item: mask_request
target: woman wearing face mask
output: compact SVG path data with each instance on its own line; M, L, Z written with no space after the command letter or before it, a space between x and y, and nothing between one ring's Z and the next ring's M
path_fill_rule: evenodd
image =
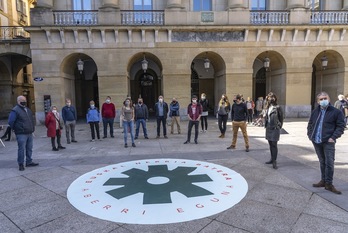
M125 143L124 146L126 148L128 147L127 142L127 138L128 132L130 132L132 144L132 147L136 147L135 143L134 142L133 129L134 131L134 109L129 99L126 99L122 108L123 124L124 142Z
M61 130L63 127L61 126L60 117L59 112L58 114L57 108L56 106L52 106L49 113L47 115L45 121L45 125L47 128L47 136L51 138L52 149L53 151L57 151L60 149L64 149L66 148L61 145ZM56 148L55 142L55 138L57 141L57 146Z
M220 138L224 138L225 136L227 120L228 120L228 115L230 111L231 107L230 103L227 96L224 94L223 94L219 102L219 108L217 114L219 130L220 130L221 134L219 137Z
M280 135L280 131L282 127L283 123L283 113L281 108L277 103L277 98L275 94L271 92L267 95L266 99L267 103L266 105L265 124L266 132L266 136L265 136L268 141L271 155L271 159L265 164L272 164L274 169L277 169L277 156L278 152L277 143L279 141Z
M95 140L95 132L97 135L98 140L100 140L99 124L100 120L100 116L99 111L95 106L95 102L93 100L91 101L90 102L90 107L87 112L86 116L87 122L90 126L92 139L91 142L94 142Z
M208 124L207 119L208 115L209 103L208 99L206 99L206 95L207 94L203 93L201 94L201 98L199 102L201 105L203 110L201 118L201 126L202 132L206 132L207 130Z

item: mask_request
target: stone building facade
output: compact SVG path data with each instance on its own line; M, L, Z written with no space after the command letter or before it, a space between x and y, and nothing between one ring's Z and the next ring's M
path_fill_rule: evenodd
M140 95L151 110L159 95L164 95L165 101L170 102L172 97L176 97L181 104L181 111L184 116L192 94L206 93L214 113L221 95L225 93L231 98L238 93L255 100L258 96L264 96L270 91L275 91L287 117L308 117L315 104L316 92L327 91L334 101L338 94L348 94L348 75L347 71L348 45L347 25L348 21L348 0L319 1L320 9L313 10L309 0L273 0L265 1L265 9L253 10L254 0L217 0L213 1L179 0L142 0L138 1L118 0L90 0L86 1L68 0L38 0L35 8L31 9L31 26L25 29L31 34L31 55L33 67L33 77L39 77L44 80L34 83L36 115L38 123L44 119L44 100L48 98L60 108L64 105L65 98L71 98L76 106L80 117L84 117L89 102L92 98L101 105L107 96L111 96L118 110L128 94L135 101ZM83 64L79 71L77 64L80 60ZM144 61L147 60L147 68L143 69ZM269 59L269 66L264 62Z

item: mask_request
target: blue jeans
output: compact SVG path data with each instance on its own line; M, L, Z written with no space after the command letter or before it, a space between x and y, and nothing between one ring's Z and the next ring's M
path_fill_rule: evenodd
M26 164L28 164L32 162L32 154L33 142L33 138L32 134L19 134L17 135L16 135L18 146L18 154L17 161L19 165L23 165L24 163L24 158L26 155ZM24 152L25 150L25 154Z
M133 134L134 122L132 121L126 122L128 121L123 121L123 125L124 137L124 143L127 144L127 139L128 131L130 132L131 138L132 143L134 143L134 138Z
M326 142L318 144L313 142L314 147L320 163L321 177L322 180L327 184L332 184L334 171L335 150L335 143Z
M103 120L103 129L104 137L107 137L107 127L109 124L110 130L110 135L111 137L114 136L113 126L114 122L114 118L105 118L101 119Z
M136 130L135 137L138 137L139 133L140 124L142 125L143 133L144 131L144 136L147 137L147 136L146 120L145 119L137 119L136 122Z

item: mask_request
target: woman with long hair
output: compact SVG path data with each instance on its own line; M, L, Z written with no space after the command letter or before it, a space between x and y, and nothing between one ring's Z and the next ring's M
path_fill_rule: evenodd
M217 112L218 124L221 135L220 134L219 138L224 138L225 136L227 120L228 120L228 115L230 111L231 107L231 105L228 98L226 94L222 94L222 96L219 102L219 107Z
M276 95L272 92L270 92L266 97L266 105L265 124L266 132L265 137L268 141L271 155L271 159L265 164L272 164L274 169L277 169L277 158L278 152L277 141L278 143L280 137L280 133L283 123L283 112L281 108L278 104Z

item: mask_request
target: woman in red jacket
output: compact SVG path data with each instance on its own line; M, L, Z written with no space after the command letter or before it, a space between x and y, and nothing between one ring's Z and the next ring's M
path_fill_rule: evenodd
M62 127L60 121L60 116L57 110L57 108L56 106L52 106L50 111L47 115L45 120L45 124L47 128L47 136L51 138L52 148L53 151L57 151L60 149L64 149L66 148L62 146L60 141L61 137L61 131ZM58 146L56 148L55 142L55 138L57 138L57 144Z

